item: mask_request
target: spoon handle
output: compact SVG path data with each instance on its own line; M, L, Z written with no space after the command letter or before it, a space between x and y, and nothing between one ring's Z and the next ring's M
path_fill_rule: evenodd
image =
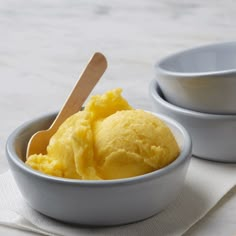
M90 60L88 64L82 73L79 80L78 81L75 85L71 93L67 99L65 103L55 119L50 128L52 132L52 130L56 131L63 122L70 116L81 110L82 106L89 95L107 68L107 62L105 57L103 54L96 52Z

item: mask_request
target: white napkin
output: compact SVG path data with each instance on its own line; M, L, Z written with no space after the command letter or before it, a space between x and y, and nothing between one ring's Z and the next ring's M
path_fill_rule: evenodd
M189 228L199 220L231 189L235 186L236 180L236 164L228 164L218 163L192 158L187 175L185 186L179 197L165 210L159 214L146 220L137 223L114 227L86 227L64 224L42 215L29 207L24 201L17 187L10 170L0 176L0 224L12 227L35 232L45 235L64 235L68 236L81 235L113 235L117 236L122 235L153 235L176 236L181 235L186 232Z

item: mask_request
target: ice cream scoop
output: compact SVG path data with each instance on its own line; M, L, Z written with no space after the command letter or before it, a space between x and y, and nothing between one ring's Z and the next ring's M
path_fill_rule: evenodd
M107 62L105 57L100 53L95 53L89 62L87 66L81 75L79 79L64 105L54 121L48 130L39 131L32 136L28 144L27 148L27 152L26 156L28 157L32 154L46 154L46 148L52 135L56 132L59 126L70 116L80 110L84 102L94 87L105 71L107 67Z
M108 91L101 95L92 96L86 105L83 111L80 111L68 118L59 128L50 140L47 149L47 154L34 154L29 157L26 164L39 171L49 175L66 178L88 180L106 180L127 178L145 174L160 169L174 161L179 155L180 149L170 129L161 119L147 111L132 108L125 99L121 95L122 90L119 88Z

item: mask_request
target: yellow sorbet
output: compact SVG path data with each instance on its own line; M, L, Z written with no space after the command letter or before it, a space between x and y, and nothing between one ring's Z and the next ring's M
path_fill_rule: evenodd
M165 123L150 113L140 110L134 110L121 95L122 89L114 89L102 95L92 96L84 110L77 113L68 118L51 138L48 146L46 155L38 154L31 155L26 162L29 166L46 174L66 178L93 180L100 179L114 179L131 177L144 174L161 168L167 165L177 158L179 152L179 148L171 131Z

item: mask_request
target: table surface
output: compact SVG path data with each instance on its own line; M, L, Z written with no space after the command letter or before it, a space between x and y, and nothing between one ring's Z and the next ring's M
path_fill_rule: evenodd
M2 110L0 118L0 172L2 173L8 169L4 148L7 137L14 128L25 121L52 111L58 110L63 103L90 57L97 51L103 52L108 60L108 70L91 94L102 93L110 89L118 87L123 88L123 94L133 107L149 110L151 109L148 88L150 81L154 76L154 64L162 57L174 52L191 47L214 42L231 41L235 39L236 16L235 12L236 2L229 0L222 1L164 0L140 0L132 1L122 0L116 1L102 0L98 1L52 0L29 1L25 0L0 0L0 33L1 37L0 50L0 102ZM236 219L234 214L236 207L236 191L233 190L202 220L189 230L186 235L236 235ZM0 235L26 235L23 231L18 231L4 227L0 227ZM37 235L28 232L28 235Z

